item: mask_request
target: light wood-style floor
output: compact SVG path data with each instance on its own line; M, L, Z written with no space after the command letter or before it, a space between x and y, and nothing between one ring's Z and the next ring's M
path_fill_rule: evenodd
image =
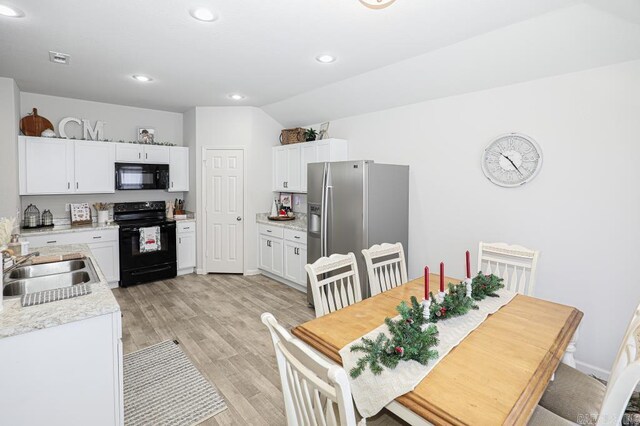
M283 401L274 352L268 331L259 319L262 312L271 312L283 326L289 329L314 317L313 309L307 307L305 294L263 276L219 275L198 275L192 274L168 280L113 290L123 312L123 338L125 354L167 340L178 339L182 348L198 368L223 394L229 409L202 423L204 425L286 425ZM376 425L398 425L405 424L390 413L384 412L366 423Z

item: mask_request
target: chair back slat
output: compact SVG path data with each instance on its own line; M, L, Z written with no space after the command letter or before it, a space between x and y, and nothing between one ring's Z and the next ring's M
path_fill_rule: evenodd
M329 257L324 257L311 264L305 266L308 275L314 302L316 318L358 302L362 300L362 296L356 260L353 252L346 255L336 254Z
M375 245L362 251L367 269L371 296L378 294L408 282L406 261L403 247L401 243L390 244L384 243L380 245Z
M531 249L516 245L510 245L503 243L487 243L479 242L478 265L478 270L486 274L494 274L504 279L505 286L508 290L528 295L533 295L535 283L535 276L539 252Z
M640 354L638 350L640 335L640 318L638 314L640 310L639 306L632 318L626 331L615 361L613 365L598 418L598 425L621 424L630 398L640 382Z
M275 351L285 404L285 412L288 426L306 425L313 426L336 426L340 425L355 426L356 420L350 388L346 373L343 369L322 359L302 342L289 334L276 320L271 313L264 313L261 318L264 323L270 331Z

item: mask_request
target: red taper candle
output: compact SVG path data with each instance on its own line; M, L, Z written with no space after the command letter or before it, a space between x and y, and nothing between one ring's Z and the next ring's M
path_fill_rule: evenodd
M441 262L440 265L440 292L444 292L445 287L444 280L444 262Z
M430 274L429 267L425 265L424 272L424 298L425 300L429 300L429 286Z
M466 276L467 278L471 278L471 271L470 256L470 252L468 251L466 251Z

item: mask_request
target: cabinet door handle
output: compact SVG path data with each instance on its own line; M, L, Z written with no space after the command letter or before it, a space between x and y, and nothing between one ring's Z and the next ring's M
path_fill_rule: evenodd
M300 236L294 236L295 239L300 239Z
M79 184L80 183L76 182L76 189L79 189Z
M265 232L271 233L272 231L273 230L268 230Z
M148 153L145 153L145 159L148 159Z
M47 241L47 244L53 244L57 242L57 240L50 240L52 241Z
M172 180L171 185L172 189L174 187L174 183Z
M140 151L138 154L138 158L141 159L141 154Z
M68 189L70 189L70 182L68 182Z
M93 239L100 239L103 237L101 236L94 236Z
M184 227L183 230L188 230L191 228L189 227Z
M179 238L179 244L181 244L181 238Z

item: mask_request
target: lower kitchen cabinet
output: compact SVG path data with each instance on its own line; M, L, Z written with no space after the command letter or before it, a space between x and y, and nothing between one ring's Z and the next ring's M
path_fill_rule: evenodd
M306 289L306 273L304 267L306 264L307 255L306 236L306 232L287 229L271 225L259 224L258 249L258 258L259 269L271 277L300 290Z
M177 274L180 275L188 274L193 272L196 265L196 241L195 222L178 222L176 227L177 239Z
M37 247L51 246L67 244L87 244L91 250L95 260L106 279L112 287L117 286L120 278L119 251L119 237L117 228L109 228L105 229L90 229L79 231L80 230L43 235L27 233L23 235L23 239L29 242L31 251L37 251Z
M121 311L70 322L0 339L0 375L2 382L0 389L0 423L4 425L52 425L56 426L79 425L113 426L124 424L123 383L123 365Z

